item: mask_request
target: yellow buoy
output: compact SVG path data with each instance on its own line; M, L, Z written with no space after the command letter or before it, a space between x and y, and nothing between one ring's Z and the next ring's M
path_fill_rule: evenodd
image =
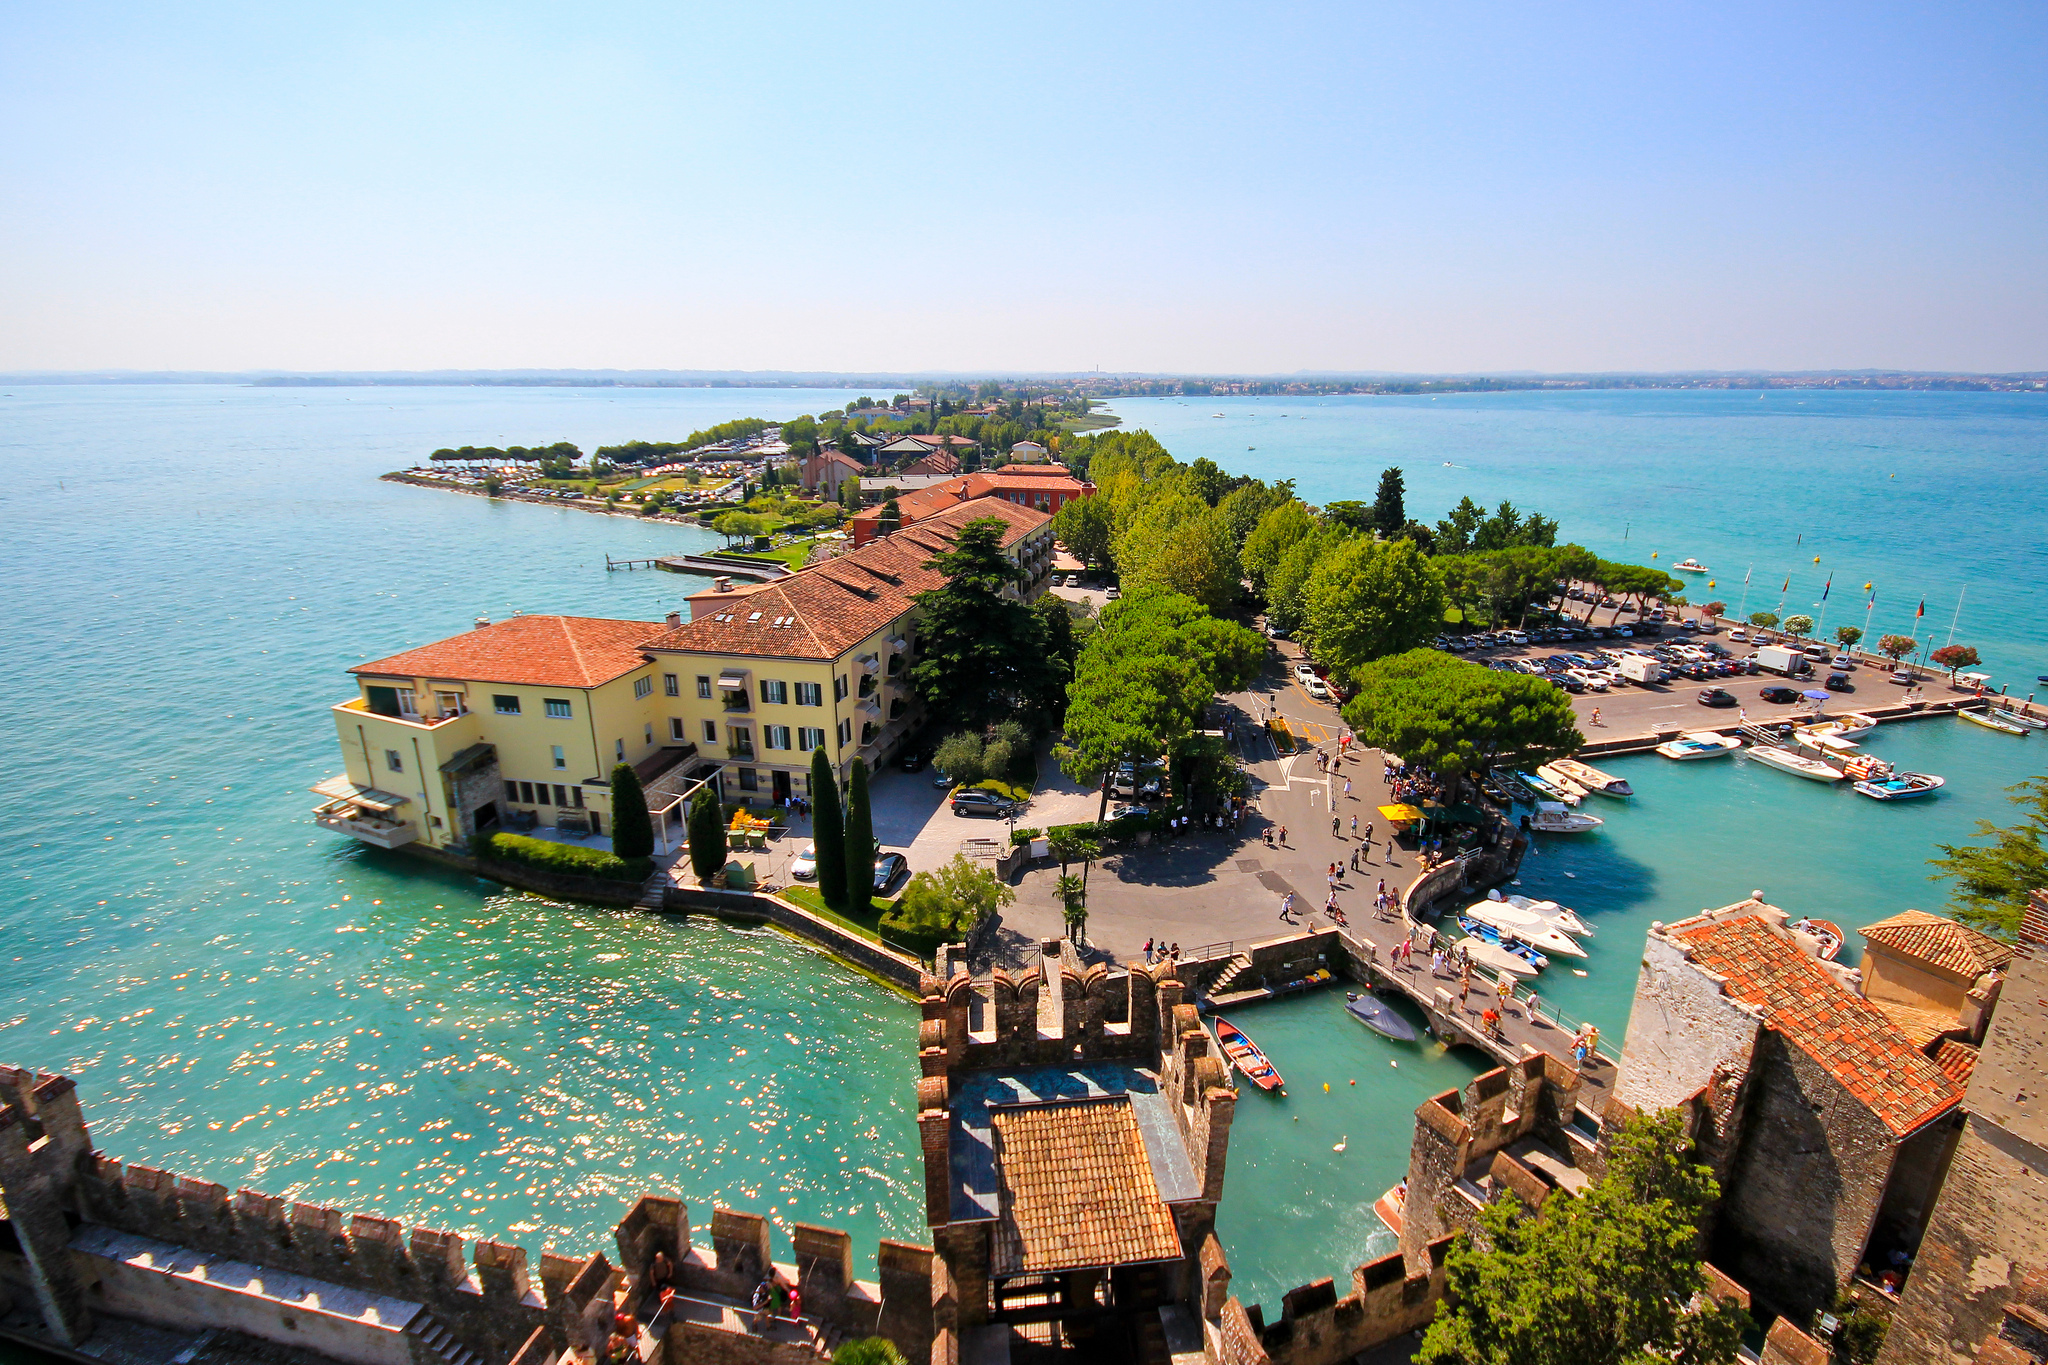
M1326 1093L1330 1093L1331 1087L1327 1082L1323 1084L1323 1088Z

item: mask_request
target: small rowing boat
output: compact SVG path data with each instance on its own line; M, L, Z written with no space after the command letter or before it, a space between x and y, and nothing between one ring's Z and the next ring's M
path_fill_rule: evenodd
M1219 1046L1229 1061L1255 1086L1266 1091L1276 1091L1283 1083L1281 1076L1254 1042L1241 1030L1218 1016L1216 1020L1216 1034Z
M1536 799L1536 794L1515 774L1508 769L1493 769L1493 778L1513 801L1523 804L1533 804Z
M1908 772L1900 772L1881 778L1873 778L1855 782L1852 790L1873 799L1888 801L1913 799L1933 794L1945 785L1945 779L1937 775Z
M1394 1041L1413 1042L1418 1037L1412 1025L1387 1003L1372 995L1347 992L1346 1009L1355 1019L1382 1036Z
M1537 776L1562 798L1575 803L1582 800L1588 793L1586 788L1562 772L1556 764L1544 764L1537 769Z
M2048 730L2048 722L2033 716L2002 708L1993 710L1992 714L1996 719L2031 730Z
M1548 766L1590 792L1616 798L1633 796L1632 788L1628 782L1582 762L1572 759L1558 759Z
M1758 746L1746 750L1746 756L1757 761L1809 780L1833 783L1844 779L1844 773L1819 759L1791 753L1781 749Z
M1576 807L1582 798L1573 783L1573 791L1569 792L1547 780L1534 774L1524 772L1516 774L1540 799L1534 802L1540 808L1547 801Z
M1840 927L1832 921L1809 917L1795 922L1792 926L1794 930L1807 934L1816 939L1819 945L1819 958L1824 961L1833 961L1839 953L1845 941L1845 937Z
M1657 746L1655 752L1662 756L1679 761L1688 761L1723 756L1743 746L1739 738L1710 731L1682 733L1678 738Z
M2028 728L1997 717L1991 713L1964 710L1956 713L1961 719L1985 728L2004 733L2025 738L2030 732Z
M1529 944L1507 932L1464 916L1458 916L1457 921L1460 930L1471 937L1503 949L1540 970L1550 965L1548 957Z

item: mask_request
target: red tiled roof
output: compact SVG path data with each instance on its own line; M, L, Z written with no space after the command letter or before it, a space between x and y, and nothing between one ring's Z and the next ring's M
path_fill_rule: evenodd
M944 579L924 564L950 546L958 531L971 521L993 517L1010 523L1002 542L1006 548L1050 520L1045 513L987 497L949 507L859 549L747 591L713 599L693 598L693 610L704 614L677 628L646 627L640 638L646 650L833 660L912 609L912 596L940 586Z
M355 675L432 678L540 686L592 688L648 663L639 646L659 623L597 618L531 615L519 616L349 669Z
M1878 1009L1843 987L1827 971L1755 914L1675 925L1669 933L1698 965L1725 978L1725 993L1761 1009L1769 1026L1820 1064L1897 1135L1904 1136L1959 1102L1962 1091L1933 1061L1916 1049Z
M1039 468L1028 475L1000 475L995 472L979 472L958 477L916 492L900 495L898 503L906 524L924 519L963 500L1010 492L1035 491L1064 491L1079 495L1091 491L1092 486L1065 474L1049 475ZM869 508L859 520L875 517L877 513Z
M1935 1063L1959 1088L1967 1088L1972 1073L1979 1054L1979 1049L1955 1039L1948 1039L1943 1041L1932 1057Z
M990 1114L1000 1178L1000 1216L995 1230L992 1271L1003 1276L1179 1259L1183 1252L1172 1215L1160 1198L1142 1138L1127 1098L998 1108Z
M2014 954L2011 947L1979 931L1946 918L1917 910L1907 910L1860 930L1868 941L1972 981L1987 971L2008 967Z

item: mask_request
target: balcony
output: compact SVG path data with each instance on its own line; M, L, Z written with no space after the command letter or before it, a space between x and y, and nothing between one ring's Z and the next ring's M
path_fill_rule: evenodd
M722 710L727 713L745 713L751 711L751 701L749 693L742 691L737 692L727 692L722 695Z
M314 821L324 828L349 835L363 842L385 849L393 849L417 840L418 832L413 822L397 820L352 806L345 802L335 802L315 808Z
M415 727L425 730L432 730L470 714L469 710L460 708L435 715L417 714L400 714L372 711L364 698L358 697L334 706L334 710L347 713L356 718L373 717L379 720Z
M879 655L870 654L858 658L854 661L854 665L858 672L867 677L875 676L879 670Z
M878 694L871 694L860 699L856 705L856 709L866 715L879 719L882 713L881 699Z

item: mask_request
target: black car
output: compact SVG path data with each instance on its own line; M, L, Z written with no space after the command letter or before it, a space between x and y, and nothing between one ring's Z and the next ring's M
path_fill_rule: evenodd
M885 894L894 881L907 871L907 862L903 854L886 851L877 857L874 867L874 891L878 894Z
M1737 698L1725 689L1717 688L1708 688L1700 691L1697 696L1698 703L1704 706L1719 708L1735 707L1739 704Z
M950 805L952 813L957 816L978 815L988 815L1000 818L1008 816L1015 808L1015 803L995 793L980 789L962 788L952 794Z
M1570 694L1576 695L1585 692L1584 683L1566 674L1554 673L1549 675L1549 679L1553 684Z
M898 765L903 771L910 772L921 771L929 761L931 755L929 751L921 747L908 747L900 755Z
M1855 691L1855 686L1846 673L1835 672L1828 675L1825 680L1824 686L1828 691L1851 692Z
M1774 685L1762 688L1759 693L1760 700L1778 703L1791 703L1800 700L1800 692L1790 687Z

